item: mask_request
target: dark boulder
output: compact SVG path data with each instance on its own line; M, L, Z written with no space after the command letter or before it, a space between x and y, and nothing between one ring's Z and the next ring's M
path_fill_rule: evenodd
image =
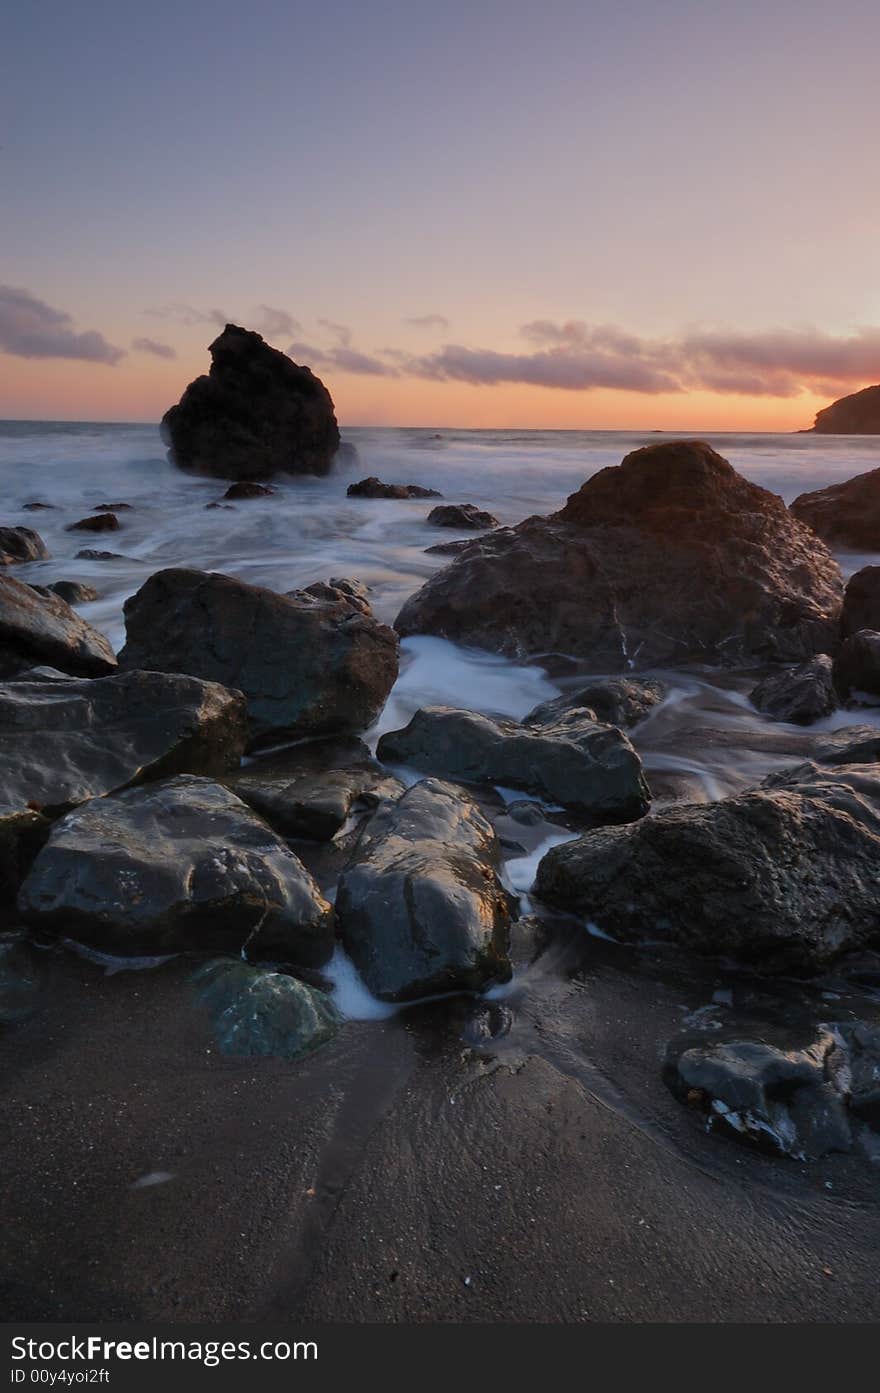
M339 433L330 393L318 377L263 341L262 336L229 323L209 348L212 363L209 374L197 378L187 388L179 403L164 414L162 428L172 462L182 469L204 475L241 480L263 479L277 473L327 474L339 444Z
M193 978L200 999L206 1007L221 1053L238 1057L272 1057L290 1060L316 1049L334 1036L343 1020L329 995L287 974L225 958L212 960L198 968Z
M626 736L618 729L595 722L589 711L574 709L544 724L523 725L513 721L445 707L419 709L405 729L384 734L377 745L380 760L411 766L426 773L477 784L499 785L524 791L577 812L597 822L625 822L644 816L651 798L641 770L641 761Z
M404 485L383 483L376 476L371 476L347 487L347 496L377 499L406 499L436 497L443 497L438 491L413 484Z
M246 717L244 696L213 683L178 674L132 671L87 681L44 669L24 674L20 680L0 684L0 762L5 773L0 800L0 816L24 815L31 808L54 816L90 798L100 797L130 785L182 773L219 775L239 766L245 743Z
M303 588L303 590L286 592L292 599L302 595L311 596L321 600L347 604L364 615L371 615L371 609L368 597L368 588L361 582L347 578L336 578L325 581L315 582Z
M526 723L541 723L556 719L574 708L589 709L600 722L627 730L647 717L650 713L666 696L666 689L663 683L654 679L612 678L589 682L576 690L540 704L524 718Z
M864 629L873 630L880 630L880 566L867 566L855 573L849 580L846 586L841 621L841 632L845 638Z
M244 500L273 495L277 491L270 486L253 481L242 480L230 485L222 497L227 500Z
M847 1069L839 1073L840 1084L845 1088L848 1103L852 1112L876 1131L880 1131L880 1030L863 1022L857 1021L836 1024L835 1032L846 1054Z
M37 532L25 527L0 527L0 566L8 566L49 558L49 553L47 547Z
M382 1000L399 1001L454 991L476 991L510 975L507 947L512 900L500 881L500 849L492 827L462 791L440 781L428 780L411 787L397 803L383 805L366 826L354 857L340 879L336 903L343 942L369 989Z
M97 677L114 672L117 660L107 639L84 620L58 595L42 595L33 588L7 575L0 575L0 679L12 677L28 668L45 663L76 676Z
M856 699L860 694L869 698L880 699L880 632L863 630L849 636L842 644L834 660L833 671L834 682L838 691L843 698Z
M97 512L112 513L116 513L120 511L129 511L133 508L129 503L123 502L115 502L111 503L103 503L96 505L93 511Z
M23 920L40 930L123 956L188 951L247 953L248 957L320 966L333 950L333 913L300 861L251 809L222 786L204 778L181 776L168 781L88 801L55 824L20 891L18 905Z
M128 560L123 554L91 548L87 548L79 550L75 555L75 559L106 561L117 560Z
M277 832L286 837L323 841L332 839L352 815L374 808L385 798L396 798L405 790L371 755L368 747L358 739L309 741L258 759L224 780L227 786L265 819Z
M839 399L816 414L812 432L830 434L880 434L880 385L873 385Z
M93 601L99 598L99 592L93 587L84 583L66 580L60 580L51 584L47 587L49 591L57 595L69 605L81 604Z
M284 596L227 576L172 568L154 574L125 605L127 641L118 658L122 667L184 672L239 689L247 698L251 745L276 741L282 737L356 732L366 729L380 712L398 673L398 645L394 631L376 621L362 600L335 587L332 599L300 591Z
M516 528L501 528L469 543L449 566L434 575L402 608L395 625L402 635L429 633L517 657L554 653L574 654L595 671L612 672L696 662L797 661L834 646L843 589L839 568L823 544L793 518L780 499L739 476L729 463L703 442L678 441L649 446L629 454L620 466L601 470L553 517L528 519Z
M611 936L628 941L665 939L706 954L731 956L767 971L816 970L846 951L880 941L880 769L873 764L830 768L807 764L767 778L759 788L713 803L674 806L627 827L603 828L550 850L538 866L536 895L554 907L582 915Z
M92 516L86 517L68 526L66 531L85 531L95 533L100 533L120 530L119 518L113 512L100 512Z
M762 680L750 693L750 700L757 709L781 721L800 724L808 724L830 714L838 705L833 674L832 658L826 654L820 654L804 663L772 674Z
M460 504L456 505L441 505L432 509L426 520L429 525L467 530L484 530L496 528L500 525L498 521L493 515L470 504Z
M802 494L790 505L792 514L811 529L829 545L857 550L874 551L880 549L880 467L827 488Z

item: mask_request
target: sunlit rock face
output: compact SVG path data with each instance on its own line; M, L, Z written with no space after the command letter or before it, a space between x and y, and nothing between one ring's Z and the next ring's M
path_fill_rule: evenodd
M400 634L430 633L513 656L533 656L556 652L576 655L593 671L608 672L700 662L798 661L834 647L843 591L839 567L823 543L793 517L778 497L742 478L729 463L703 442L677 441L644 447L587 481L560 512L495 531L466 545L449 567L436 573L404 606L395 623Z
M297 365L283 353L265 343L260 335L228 323L223 332L210 346L212 369L189 384L179 403L166 412L161 425L171 459L178 467L199 474L239 480L264 479L274 474L325 474L340 443L332 399L325 385L308 367Z
M841 483L800 495L791 505L791 512L826 542L837 547L871 551L880 549L880 469L875 469Z
M830 434L880 434L880 385L873 385L840 399L818 412L812 430L817 433Z

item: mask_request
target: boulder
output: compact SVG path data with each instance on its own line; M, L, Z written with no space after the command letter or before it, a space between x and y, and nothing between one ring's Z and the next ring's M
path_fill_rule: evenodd
M242 480L230 485L222 497L227 500L244 500L273 495L277 491L270 486L253 481Z
M128 559L123 554L91 548L84 548L77 552L74 559L95 560L101 561L124 560Z
M813 432L831 434L880 434L880 385L873 385L839 399L816 414Z
M427 780L411 787L397 803L383 805L366 825L354 857L340 879L336 902L338 919L345 946L370 991L381 999L398 1002L453 991L476 991L511 975L507 949L512 900L500 881L501 852L492 827L462 791L441 781Z
M833 671L834 682L841 697L853 699L860 694L866 697L880 699L880 632L863 630L846 637L834 660Z
M75 605L90 602L99 598L99 592L93 587L84 583L66 580L60 580L51 584L47 587L49 591L59 596L69 605Z
M862 630L880 630L880 566L866 566L854 574L846 584L841 620L841 632L845 638Z
M217 684L178 674L132 671L87 681L44 669L24 674L19 681L0 683L0 760L4 773L0 804L0 815L19 815L32 808L53 817L90 798L100 797L128 786L181 773L220 775L239 766L246 739L246 710L243 696Z
M384 734L378 743L378 757L387 762L407 765L424 772L470 783L497 785L522 790L576 812L596 822L627 822L645 815L651 798L642 774L641 761L626 736L616 728L598 723L589 711L575 708L545 723L524 725L508 720L445 707L431 707L418 710L405 729Z
M576 657L592 670L611 673L694 662L736 664L758 661L798 661L834 646L843 590L839 568L823 544L793 518L780 499L742 477L706 443L679 440L632 451L619 466L600 470L556 515L528 519L515 528L501 528L469 543L449 566L435 573L402 608L395 625L402 635L429 633L519 658L560 652Z
M836 1071L832 1058L841 1051L836 1037L826 1030L813 1045L801 1050L783 1050L760 1041L712 1042L685 1050L671 1069L670 1079L676 1092L705 1108L710 1126L718 1125L760 1145L799 1160L817 1159L833 1152L849 1152L852 1142L850 1125L844 1103L833 1083Z
M333 950L333 913L300 861L251 809L227 789L208 779L185 775L163 782L88 801L55 823L19 893L18 908L23 920L37 929L123 956L186 951L247 953L248 957L320 966Z
M242 690L247 698L250 745L279 742L283 737L356 732L366 729L380 713L398 672L398 643L392 630L376 621L360 596L351 596L335 586L332 599L301 591L285 596L227 576L180 569L156 572L125 605L126 643L118 658L122 667L184 672Z
M300 591L285 592L294 599L301 594L336 603L344 603L363 614L371 615L371 608L368 598L368 588L361 582L345 578L332 578L328 581L314 582Z
M288 356L266 344L260 335L228 323L223 332L208 348L213 362L209 372L189 384L179 403L164 414L162 428L171 461L180 468L194 473L236 480L259 480L277 473L302 474L327 474L339 444L339 433L332 400L326 386L307 367L297 365Z
M846 1054L846 1070L840 1071L839 1083L845 1090L848 1104L852 1112L876 1131L880 1131L880 1029L863 1022L857 1021L836 1024L834 1028L836 1036Z
M828 544L846 549L874 551L880 549L880 467L828 488L805 493L797 497L791 505L791 513Z
M224 780L225 784L283 836L329 842L344 826L351 815L374 808L385 798L396 798L405 790L372 756L367 746L357 739L325 740L303 743L256 760Z
M223 1054L238 1057L273 1057L291 1060L324 1044L336 1034L343 1020L329 995L287 974L224 957L206 962L196 970L193 979L199 998L207 1009L219 1048Z
M371 476L347 487L347 497L360 497L376 499L402 499L443 497L438 491L413 484L404 485L383 483L376 476Z
M663 683L654 679L613 678L590 682L574 691L542 703L525 717L525 723L542 723L556 719L574 708L589 709L598 721L624 729L629 729L647 717L650 713L666 696L666 689Z
M714 803L675 805L627 827L603 828L550 850L539 864L534 891L549 905L582 915L612 937L627 941L667 939L704 954L726 955L768 971L817 970L845 951L880 941L880 768L870 764L831 768L805 764L770 777L758 788Z
M750 700L757 710L789 723L808 724L829 715L838 705L833 676L833 662L828 654L820 654L804 663L772 674L762 680L750 693Z
M44 542L37 532L25 527L0 527L0 566L7 566L49 558L49 553Z
M114 672L117 660L107 639L79 616L60 596L40 594L31 587L7 575L0 575L0 679L12 677L29 667L45 663L77 676L97 677Z
M90 516L86 517L68 526L65 530L70 532L83 531L95 533L100 533L120 530L121 525L117 516L111 512L100 512Z
M467 530L484 530L496 528L500 525L498 521L493 515L470 504L460 504L456 505L441 505L432 509L426 520L429 525Z

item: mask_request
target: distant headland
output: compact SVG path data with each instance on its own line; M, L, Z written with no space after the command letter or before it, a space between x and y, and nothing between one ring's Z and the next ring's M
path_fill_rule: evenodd
M880 385L873 385L839 399L816 414L814 425L803 433L850 434L880 434Z

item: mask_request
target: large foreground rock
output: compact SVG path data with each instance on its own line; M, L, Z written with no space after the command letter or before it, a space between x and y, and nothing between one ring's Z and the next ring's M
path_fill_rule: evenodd
M0 574L0 678L9 678L36 665L47 664L73 675L84 677L99 677L114 672L117 659L107 639L84 620L58 595L41 593L8 575Z
M621 940L666 939L703 953L730 956L769 971L818 969L844 951L880 941L880 766L854 765L836 769L807 764L768 778L759 788L715 803L672 807L628 827L600 829L548 852L539 865L535 893L552 906L578 913Z
M385 798L399 797L404 787L371 755L367 746L358 739L309 741L256 760L223 781L283 836L322 841L332 840L351 815L374 808Z
M364 731L379 714L398 673L398 643L394 632L374 619L365 601L357 594L349 594L337 584L321 595L302 591L285 596L226 576L173 568L155 573L125 605L127 641L119 657L121 667L183 672L242 690L247 698L250 744L266 743L283 737Z
M807 724L827 716L836 709L838 703L834 683L832 658L826 654L820 654L805 663L771 674L762 680L750 693L750 700L757 709L782 721L800 724Z
M462 791L433 779L414 785L396 804L383 806L367 824L353 860L340 879L336 903L343 942L370 990L382 999L398 1002L451 991L475 991L511 974L507 955L511 900L499 879L500 849L492 827Z
M279 472L294 474L326 474L340 442L332 399L325 385L306 367L297 365L283 353L267 345L260 335L228 323L221 335L209 346L212 362L210 372L189 384L178 405L170 408L163 418L162 427L172 461L184 470L229 479L261 479Z
M880 468L827 488L802 494L791 505L791 513L827 543L837 547L871 551L880 549Z
M202 965L193 978L200 998L207 1009L219 1047L224 1054L241 1057L269 1056L291 1060L320 1046L336 1034L342 1019L330 996L287 974L220 957Z
M431 707L418 710L406 728L383 735L376 750L381 760L413 767L427 773L478 784L500 785L522 790L575 811L597 822L627 822L645 815L651 796L642 774L640 758L622 731L596 722L589 711L576 708L556 716L545 724L523 725L516 722L446 707Z
M17 681L0 684L0 762L4 774L0 798L0 813L7 815L37 809L54 816L92 797L99 797L129 786L182 773L220 775L239 765L246 741L246 711L244 697L217 684L178 674L132 671L93 680L72 678L50 670L36 670Z
M0 527L0 566L8 566L48 558L49 552L43 540L36 531L25 527Z
M880 434L880 385L873 385L842 398L817 413L812 432L830 434Z
M780 499L746 480L704 442L680 441L646 447L629 454L620 466L604 469L582 486L559 513L498 530L467 545L448 567L436 573L404 606L395 624L401 635L431 633L516 657L557 652L575 655L594 671L613 672L694 662L799 661L834 645L843 586L838 566L823 544L793 518Z
M186 950L246 952L247 956L317 966L328 960L333 948L333 911L300 861L253 811L226 789L206 778L183 776L161 783L90 801L56 823L22 887L17 905L24 920L38 929L120 955L162 954Z

